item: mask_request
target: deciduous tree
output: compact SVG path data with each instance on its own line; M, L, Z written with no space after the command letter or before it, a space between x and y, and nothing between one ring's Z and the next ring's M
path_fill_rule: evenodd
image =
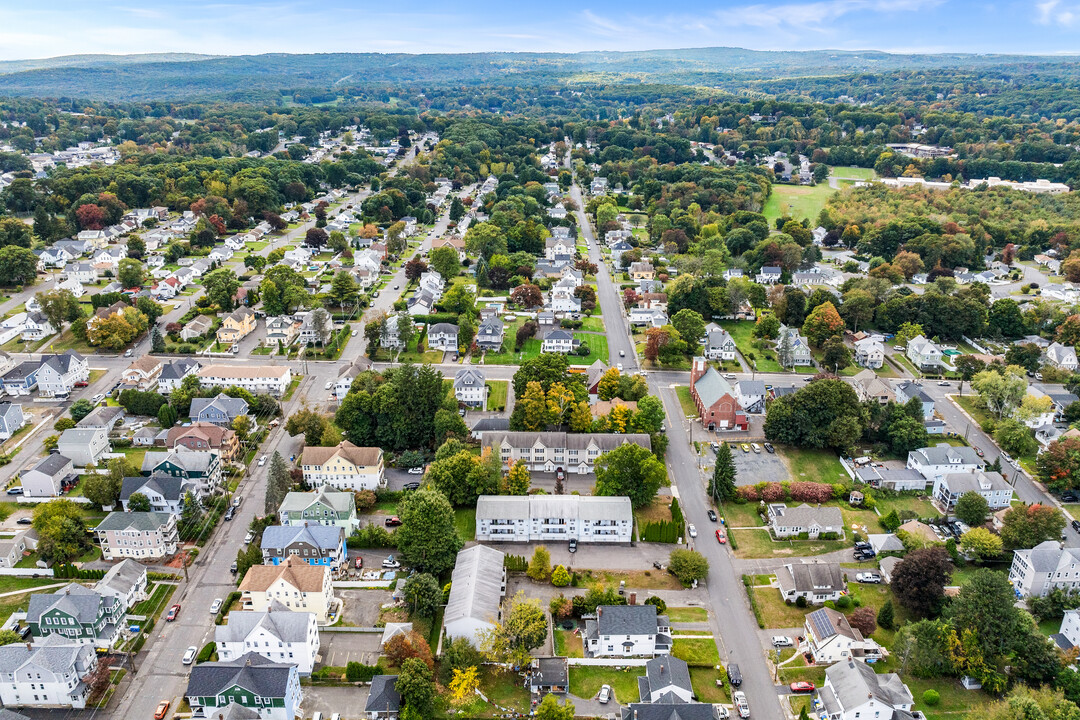
M893 569L891 587L899 602L915 614L924 617L936 614L940 609L944 599L944 589L951 572L951 564L947 553L944 548L936 546L916 550L910 553Z
M416 570L437 575L454 565L457 553L463 545L455 527L453 510L447 498L436 490L422 488L405 496L399 505L398 512L402 524L395 533L399 553L403 562Z
M666 477L666 470L653 453L637 444L627 443L599 456L595 463L596 482L593 494L608 496L628 496L634 508L643 507L651 502Z

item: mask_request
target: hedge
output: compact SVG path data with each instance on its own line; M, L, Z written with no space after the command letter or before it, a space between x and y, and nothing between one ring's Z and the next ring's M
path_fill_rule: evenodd
M225 617L233 603L240 599L243 594L239 591L233 591L226 598L218 612L215 619L215 624L220 626L223 622Z
M640 534L640 539L645 542L672 543L676 543L682 531L683 524L672 521L655 521L645 523L642 527Z
M53 567L54 577L62 579L100 579L104 577L106 571L99 569L81 569L72 564L64 564Z
M529 561L523 556L507 554L504 559L504 566L508 571L515 572L525 572Z
M213 641L206 643L196 656L195 663L199 664L210 661L216 651L216 643Z

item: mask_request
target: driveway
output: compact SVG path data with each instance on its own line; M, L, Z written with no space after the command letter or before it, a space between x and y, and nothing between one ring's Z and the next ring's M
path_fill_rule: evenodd
M337 594L344 601L344 620L347 625L359 627L374 627L379 617L381 606L392 602L392 591L380 589L340 589Z
M325 687L314 685L304 686L303 713L304 717L313 717L315 712L321 712L324 718L330 718L335 712L340 713L342 718L346 720L364 717L363 710L371 688L367 685L357 687L351 685L345 686Z
M652 563L657 560L666 565L670 552L680 546L671 544L655 543L637 543L633 546L624 544L596 544L578 543L576 554L569 552L567 543L540 542L520 543L507 542L503 543L485 542L486 546L493 547L508 554L523 556L530 559L536 547L542 545L546 547L550 553L552 567L562 564L569 570L591 569L604 570L653 570Z
M344 667L350 662L357 662L373 666L379 659L382 633L340 632L320 632L320 644L321 666Z

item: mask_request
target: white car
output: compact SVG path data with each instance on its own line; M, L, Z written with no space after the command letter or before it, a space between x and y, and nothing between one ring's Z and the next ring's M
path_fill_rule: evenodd
M210 613L215 614L219 611L223 603L223 600L219 598L214 601L210 607Z
M772 636L772 645L775 647L794 647L794 642L792 638L787 636Z
M738 691L732 694L733 703L738 712L740 718L750 718L750 709L745 695L742 691Z
M736 379L736 375L733 373L727 373L722 376L726 379L733 380L731 379Z
M687 527L689 536L692 538L697 538L697 532L696 528L694 524L689 524Z
M395 559L394 555L390 555L382 561L382 567L388 569L397 569L401 567L401 563Z
M357 330L353 330L351 333L351 337L356 337L358 333L358 331Z
M950 383L946 381L942 381L938 382L938 386L949 387Z
M195 658L198 652L198 648L194 646L190 646L184 654L182 661L183 665L191 665Z
M611 698L612 692L611 688L608 684L604 684L601 689L598 695L598 701L602 704L608 703Z
M333 387L334 383L334 381L333 380L329 380L325 383L324 388L325 390L329 390Z
M856 578L857 582L862 583L878 584L881 583L882 579L880 575L876 573L857 573Z
M621 372L623 371L623 365L622 363L618 363L617 366L618 371Z
M412 467L407 470L408 474L415 475L423 474L423 467Z
M248 532L245 536L243 543L245 545L247 545L251 543L254 538L254 533L250 532Z
M264 466L267 460L267 456L263 455L260 459L258 463L259 468L260 467Z

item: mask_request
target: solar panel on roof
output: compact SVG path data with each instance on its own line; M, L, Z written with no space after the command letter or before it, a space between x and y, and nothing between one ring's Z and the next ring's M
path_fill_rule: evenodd
M814 628L815 633L819 638L828 637L837 633L827 613L823 611L816 611L809 616L809 618Z

